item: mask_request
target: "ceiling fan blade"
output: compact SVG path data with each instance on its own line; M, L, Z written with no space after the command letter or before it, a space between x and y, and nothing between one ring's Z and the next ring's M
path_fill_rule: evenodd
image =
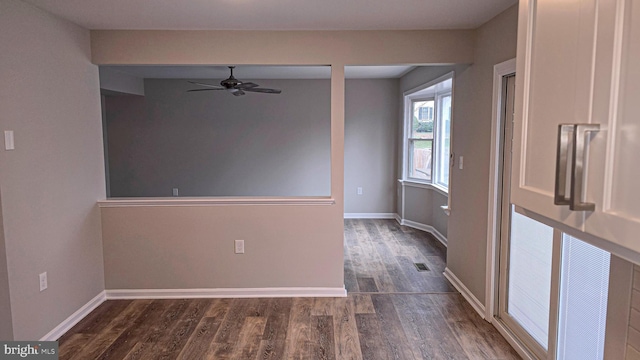
M209 88L205 89L193 89L187 90L187 92L191 92L204 91L211 91L220 90L224 90L224 88Z
M225 89L225 88L219 85L207 84L198 82L188 81L188 82L196 85L203 86L216 89Z
M262 88L246 88L248 89L243 89L244 91L255 92L273 94L280 94L281 92L282 91L278 89Z
M250 82L246 82L239 84L234 88L241 89L245 89L258 87L260 85Z
M235 89L235 91L229 91L235 96L240 96L245 95L245 92L241 90Z

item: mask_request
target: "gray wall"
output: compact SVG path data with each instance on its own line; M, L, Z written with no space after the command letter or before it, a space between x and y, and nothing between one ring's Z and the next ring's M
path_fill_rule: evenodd
M0 4L0 107L0 130L14 130L16 149L11 151L0 150L0 187L2 191L2 210L14 336L16 340L39 339L105 289L104 281L100 215L95 200L105 197L98 70L90 61L90 35L88 31L17 0L2 0ZM49 288L39 293L38 274L47 271Z
M114 260L113 267L120 272L109 274L108 283L132 287L182 285L179 275L204 272L216 266L220 272L213 274L223 280L226 273L236 278L235 286L269 286L274 278L283 286L343 286L344 142L344 91L343 64L398 64L467 62L472 58L474 30L434 31L193 31L92 31L92 58L96 64L164 64L179 65L217 63L316 65L321 64L332 65L331 99L331 195L336 205L293 206L289 205L232 205L233 217L225 206L198 206L134 207L103 208L103 237L105 245L105 266L110 267L110 259ZM173 258L178 262L184 255L196 266L170 279L162 279L160 273L168 271L160 260L149 265L124 262L128 269L135 270L135 279L129 279L130 274L117 268L119 258L142 252L147 244L131 247L132 243L140 244L145 238L161 246L166 241L177 252ZM242 256L230 255L233 239L242 239L247 231L266 247L267 253L247 253ZM225 261L216 264L209 261L216 245L212 244L207 252L196 251L212 239L210 218L222 218L227 222L217 223L215 230L221 236L211 241L219 241ZM276 266L262 266L264 258L277 259ZM217 283L203 276L199 281L215 287ZM153 220L160 213L168 223ZM186 285L194 280L190 277L181 279ZM146 284L144 278L148 274L154 279ZM189 263L179 263L183 270ZM277 224L287 224L284 229ZM175 240L185 245L177 246ZM247 250L254 247L247 243Z
M10 297L10 289L8 279L7 257L6 256L5 242L2 211L2 201L1 194L2 190L0 187L0 340L13 340L13 332Z
M138 95L144 95L144 80L140 78L115 70L102 67L99 71L100 88L112 93Z
M395 193L397 157L396 151L397 143L397 128L399 79L352 79L345 82L345 213L395 213ZM357 195L357 187L363 187L363 195Z
M442 208L443 205L447 205L448 197L440 192L432 189L427 189L419 187L405 186L404 205L404 214L403 219L419 223L420 224L431 226L446 238L448 233L448 217ZM402 199L400 199L399 208L401 213L402 205ZM401 185L398 193L401 195Z
M148 289L287 288L303 288L326 287L336 290L343 289L343 245L342 216L335 216L337 206L281 205L220 205L216 206L155 206L102 208L106 289ZM233 239L243 239L245 243L245 254L233 254Z
M328 196L330 191L330 80L253 80L262 86L283 89L280 95L250 93L241 97L236 97L225 91L215 91L187 93L187 89L199 88L183 80L161 79L146 79L145 84L145 96L106 96L110 193L111 197L153 197L172 196L172 188L178 188L180 196Z
M433 205L433 195L435 191L428 189L407 186L405 187L404 210L405 210L404 219L427 225L432 225Z
M454 70L454 97L452 141L456 164L460 156L464 156L464 169L460 170L455 165L451 172L451 185L449 195L451 199L451 214L448 218L439 207L447 202L446 197L433 190L413 188L407 191L408 200L405 206L404 218L430 225L446 236L448 241L447 266L482 303L485 298L488 194L491 139L493 69L494 65L516 56L517 6L516 4L476 30L475 59L472 65L464 65L419 67L402 77L400 83L400 91L407 91ZM402 166L400 162L397 172L401 174ZM402 121L397 131L402 134ZM402 151L402 144L398 144L398 151ZM398 209L402 205L399 198Z
M436 79L450 72L466 67L468 65L444 65L440 66L421 66L417 67L400 78L400 84L401 92L411 90L428 82Z
M432 208L432 214L431 221L430 225L434 227L437 231L445 237L448 237L448 225L449 217L441 207L447 205L449 197L437 191L432 191L432 200L431 204Z
M457 157L464 156L464 169L460 171L456 165L452 170L451 201L452 210L449 220L447 266L482 303L485 299L488 194L491 140L493 65L516 57L517 6L516 4L476 30L475 62L465 70L457 72L454 85L453 134L453 151Z

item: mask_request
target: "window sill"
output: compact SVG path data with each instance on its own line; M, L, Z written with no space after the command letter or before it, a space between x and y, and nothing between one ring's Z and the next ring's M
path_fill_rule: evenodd
M445 188L441 186L435 184L422 182L411 180L404 180L400 179L397 181L403 185L403 186L407 186L416 188L420 188L434 190L439 193L445 196L448 196L448 190Z
M434 184L432 184L432 187L443 195L448 196L448 190L447 188L440 185Z
M166 197L162 198L112 198L98 201L99 208L118 207L146 207L169 206L218 206L241 205L309 205L316 206L335 205L335 199L328 197L287 198L267 197Z
M448 216L450 216L451 210L448 206L449 205L442 205L441 208L445 213Z

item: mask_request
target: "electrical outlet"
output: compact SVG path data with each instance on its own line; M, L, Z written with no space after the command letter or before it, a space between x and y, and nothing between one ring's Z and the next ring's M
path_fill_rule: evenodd
M462 170L463 168L464 160L463 156L460 156L459 159L459 169Z
M173 188L172 191L172 195L175 197L179 196L179 189L177 188Z
M357 195L362 195L363 193L363 188L361 187L357 187Z
M14 132L11 130L6 130L5 132L4 130L5 146L5 150L13 150L15 149L14 138Z
M244 240L235 240L235 253L238 254L243 254L245 251Z
M47 289L48 285L47 278L47 272L42 272L44 273L39 274L39 284L40 292L41 292Z

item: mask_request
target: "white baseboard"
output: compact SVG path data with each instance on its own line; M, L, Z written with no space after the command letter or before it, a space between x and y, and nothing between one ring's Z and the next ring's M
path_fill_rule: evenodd
M485 307L471 292L449 269L447 266L444 271L444 275L461 294L483 319L487 319L484 317L486 316Z
M105 301L107 300L126 299L165 299L188 298L255 298L262 297L266 298L281 297L346 297L347 293L344 287L331 288L317 287L293 287L291 288L228 288L206 289L138 289L106 290L101 292L48 333L41 338L40 341L56 341L70 329Z
M293 287L289 288L234 288L190 289L120 289L106 290L106 299L160 299L193 298L256 298L293 297L346 297L347 293L344 287L329 288L315 287Z
M433 226L420 223L409 220L403 219L398 219L399 217L395 219L402 225L410 227L427 232L431 234L446 247L447 245L447 238L438 231Z
M402 217L398 214L396 214L398 213L394 214L394 217L396 221L400 224L402 223Z
M41 338L40 341L56 341L70 329L100 305L107 299L105 292L106 291L102 291L96 296L71 315L52 330Z
M392 213L344 213L344 219L392 219L396 218L396 214Z

